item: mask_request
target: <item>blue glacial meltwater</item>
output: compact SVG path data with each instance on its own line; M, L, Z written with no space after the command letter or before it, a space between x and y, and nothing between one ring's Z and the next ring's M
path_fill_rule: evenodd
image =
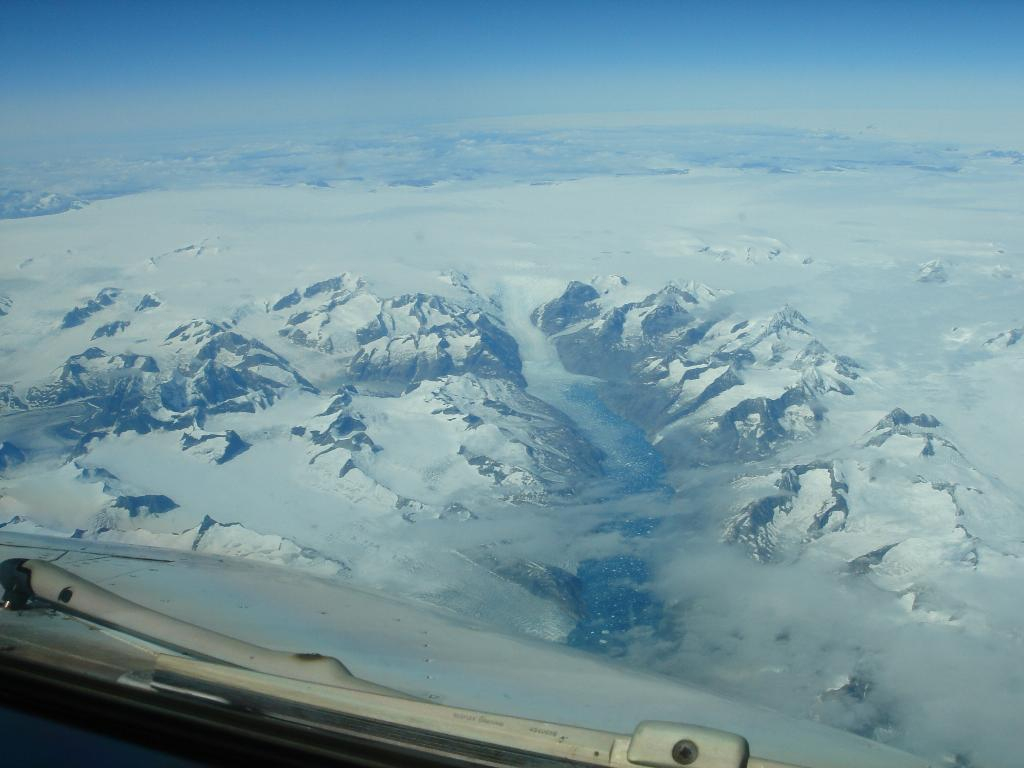
M580 581L583 615L566 640L572 646L613 655L624 653L627 633L638 626L655 627L661 619L662 608L645 586L650 578L648 563L637 553L643 548L637 540L648 538L662 522L659 518L643 514L644 509L637 509L635 514L604 521L591 530L590 534L619 534L622 542L622 551L612 556L582 560L576 574ZM616 500L635 499L638 507L646 504L662 505L673 493L664 481L665 468L660 456L647 440L642 430L613 412L600 400L595 384L573 383L565 393L565 406L587 437L605 453L604 468L607 496Z
M604 472L614 494L622 496L653 491L672 492L664 483L665 468L661 457L647 440L643 430L610 410L599 397L596 384L573 383L565 393L565 407L591 441L605 453Z
M576 573L582 584L581 595L585 613L567 638L568 645L618 656L625 650L625 633L637 626L656 626L662 615L661 605L643 588L649 577L648 567L643 560L633 555L619 554L609 557L581 561Z

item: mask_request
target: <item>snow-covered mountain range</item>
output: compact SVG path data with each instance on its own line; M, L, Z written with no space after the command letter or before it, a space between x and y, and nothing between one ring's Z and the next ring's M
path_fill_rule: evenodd
M263 300L260 322L185 318L151 292L107 286L65 312L32 352L45 360L74 332L89 346L63 360L38 381L3 382L5 504L11 525L55 525L17 507L19 479L76 467L76 481L94 486L68 534L145 541L199 541L197 531L210 529L211 508L186 501L172 472L156 488L104 465L105 447L130 434L134 450L145 460L149 434L168 435L182 458L214 468L284 447L288 454L271 459L281 476L324 494L356 521L378 518L407 524L426 519L468 520L496 505L566 507L595 487L608 494L609 458L587 428L554 404L531 393L517 341L507 328L499 300L484 300L463 275L449 295L419 293L380 298L362 277L346 272ZM968 461L933 416L894 409L865 435L849 435L848 445L836 449L816 439L834 407L856 401L865 369L852 357L832 352L814 333L813 322L792 305L748 316L734 309L727 292L691 281L645 292L619 276L569 282L559 294L531 310L530 321L549 341L566 373L596 381L599 399L618 418L642 430L672 478L704 467L734 467L735 510L721 522L722 541L740 546L761 563L797 559L810 549L880 586L952 620L963 613L963 599L929 582L936 568L988 568L988 560L1020 557L1024 517L1012 495ZM268 535L278 548L315 551L316 537L295 536L286 516L230 541L233 553L264 553ZM313 383L293 356L300 350L331 370L331 390ZM288 563L323 568L331 556L283 556ZM1011 330L986 341L985 346L1013 346Z
M723 179L696 173L475 187L244 188L153 192L94 202L58 215L0 221L0 528L255 558L442 604L468 618L626 658L728 689L737 657L746 663L753 698L884 739L937 736L925 714L893 703L904 680L880 663L887 647L862 634L827 596L870 595L887 624L946 651L985 643L993 660L1019 651L1020 625L1006 595L1024 584L1024 488L1011 468L1022 418L1011 406L1023 372L1020 251L1008 226L907 234L897 216L878 224L869 181L852 202L782 226L774 209L707 226L670 224L682 209L706 224L719 215L700 190L712 188L737 207L730 168ZM805 201L823 180L764 175L757 183ZM768 636L714 614L742 594ZM987 725L921 674L912 679L978 730ZM780 594L804 608L801 622L773 625ZM736 567L743 580L705 566L711 554ZM714 591L700 592L702 571L720 573ZM950 755L966 724L940 746ZM699 673L693 671L693 648L705 649ZM647 203L624 211L622 195Z
M812 434L824 415L830 395L850 396L859 365L848 357L833 355L808 329L808 319L788 305L767 316L750 318L717 308L715 290L691 283L684 288L671 284L636 301L618 301L614 287L599 291L595 285L573 282L560 297L535 310L534 321L550 337L566 370L601 378L607 382L602 394L624 417L643 427L659 450L669 461L700 465L768 456L780 442ZM621 278L611 285L626 286Z

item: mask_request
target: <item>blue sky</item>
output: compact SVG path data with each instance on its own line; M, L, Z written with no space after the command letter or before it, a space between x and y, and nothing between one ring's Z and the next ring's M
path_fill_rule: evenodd
M201 129L205 127L372 121L443 120L494 115L641 110L890 107L974 109L1016 107L1024 100L1024 56L1018 34L1024 23L1024 3L1016 2L582 2L208 2L35 2L3 0L0 13L0 138L82 132Z

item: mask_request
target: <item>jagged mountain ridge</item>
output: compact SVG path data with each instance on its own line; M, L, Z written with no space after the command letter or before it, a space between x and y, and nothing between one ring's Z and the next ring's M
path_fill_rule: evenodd
M299 392L311 397L309 417L290 425L291 438L308 441L307 461L322 487L367 508L399 510L408 521L424 516L471 515L471 504L496 500L539 503L548 498L570 498L579 484L601 474L600 457L563 414L525 392L517 345L490 304L472 289L465 274L446 278L468 298L466 304L420 293L382 300L370 293L365 281L346 273L296 290L267 305L268 313L290 311L301 318L277 335L340 363L351 381L400 385L400 398L346 386L327 398L280 353L235 322L198 318L175 323L175 309L146 292L132 310L130 302L102 304L107 313L94 335L108 328L127 329L132 314L161 307L133 338L117 332L104 340L114 348L91 347L66 359L50 380L21 387L23 401L12 384L3 387L4 408L54 413L59 434L76 442L69 455L83 457L107 435L181 431L180 451L217 465L233 461L261 441L245 429L245 415L257 415ZM424 458L410 455L404 463L389 459L408 431L404 419L422 425L423 435L444 435L446 450L423 470ZM293 333L310 318L319 318L324 334L316 345L309 336ZM331 340L347 334L356 341L347 360ZM396 483L398 474L423 472L435 478L429 482ZM375 414L370 425L352 407L353 395ZM462 501L439 501L438 483ZM365 317L351 314L360 301L374 311ZM171 327L154 341L151 329ZM121 296L121 289L108 289L111 297Z
M285 325L269 340L246 330L245 321L180 320L165 301L148 321L174 325L155 341L125 335L132 302L116 300L103 307L102 327L122 328L103 342L65 360L50 381L3 389L3 404L10 412L39 411L72 405L85 407L60 426L77 444L72 454L87 462L91 444L122 433L177 432L181 454L217 466L242 461L267 443L257 428L245 429L287 398L306 396L305 415L287 424L287 436L306 458L298 476L357 507L413 522L428 518L472 519L475 505L493 503L564 504L603 472L603 456L565 415L526 390L517 343L505 328L497 305L475 294L462 277L466 302L419 293L379 299L361 279L345 273L292 291L266 305L266 316ZM853 398L860 374L855 361L834 353L813 335L810 321L792 306L751 318L719 307L721 293L697 284L670 284L646 295L627 294L624 278L571 282L562 295L533 311L533 321L548 337L568 371L603 378L602 395L620 415L641 427L664 456L679 466L766 460L794 440L805 439L813 456L815 434L832 398ZM728 524L725 539L747 546L762 561L781 560L860 524L862 471L847 458L825 457L790 466L780 473L775 493L748 502ZM149 530L165 535L186 529L166 530L180 512L173 490L127 488L116 491L92 527L93 532ZM943 497L960 510L963 544L937 536L968 560L984 550L984 504L974 498L984 481L938 473L927 481L901 484ZM858 450L893 450L909 439L920 440L920 458L960 454L929 417L913 417L896 410L863 440ZM325 395L286 358L283 340L332 361L351 383ZM843 557L872 575L900 557L908 542L887 540L884 524ZM376 384L396 384L398 389L376 391ZM27 462L11 461L11 472Z
M673 463L693 466L768 456L780 443L814 433L824 415L829 396L852 394L857 364L849 358L832 354L809 330L809 320L789 306L767 317L749 318L716 310L716 293L705 287L668 285L638 301L616 301L615 291L602 293L592 284L572 282L562 295L533 311L533 322L549 336L568 371L599 377L606 382L601 394L614 409L646 430L652 442Z
M969 463L937 417L893 409L862 436L848 435L846 449L827 448L817 437L831 407L855 408L863 372L856 360L832 352L813 334L811 322L792 306L764 316L741 317L732 310L719 310L713 292L700 300L672 285L639 300L620 298L616 285L572 282L560 296L535 310L532 320L548 337L568 371L600 377L602 398L621 415L644 428L653 444L672 466L683 467L725 466L739 474L734 491L743 499L720 524L722 541L744 548L752 558L764 563L791 562L813 555L831 568L866 578L905 601L908 611L942 621L963 622L970 613L969 582L945 579L945 575L976 570L997 573L1024 554L1024 511L998 483ZM762 474L781 453L805 458ZM1012 346L1012 333L997 338L1005 346Z
M345 357L349 371L356 380L391 382L405 385L453 373L469 372L488 377L506 378L520 385L525 384L517 344L498 318L472 306L464 306L440 296L418 293L386 298L376 297L361 278L346 273L291 292L269 306L269 312L289 314L279 335L295 343Z
M811 553L821 553L838 563L846 563L851 573L868 577L879 586L908 598L910 608L924 608L955 620L963 611L966 599L935 583L951 570L1000 570L1004 557L1014 561L1024 555L1024 512L1002 487L972 465L946 433L940 420L929 414L912 415L897 407L858 440L831 457L811 464L784 468L776 472L775 492L746 503L723 527L723 541L744 547L755 559L765 562L791 561Z

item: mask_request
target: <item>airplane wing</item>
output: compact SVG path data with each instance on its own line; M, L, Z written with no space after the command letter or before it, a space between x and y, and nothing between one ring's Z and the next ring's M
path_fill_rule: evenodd
M439 609L260 563L187 552L15 534L0 534L0 560L19 564L21 581L37 598L25 609L0 612L0 657L9 667L71 656L126 688L193 694L211 702L237 703L243 699L277 717L320 717L330 723L359 719L382 726L434 734L452 749L466 742L589 765L705 766L843 768L927 768L927 762L838 730L789 718L748 703L731 701L674 679L647 674L561 645L502 634ZM11 565L5 572L5 588L15 596Z

